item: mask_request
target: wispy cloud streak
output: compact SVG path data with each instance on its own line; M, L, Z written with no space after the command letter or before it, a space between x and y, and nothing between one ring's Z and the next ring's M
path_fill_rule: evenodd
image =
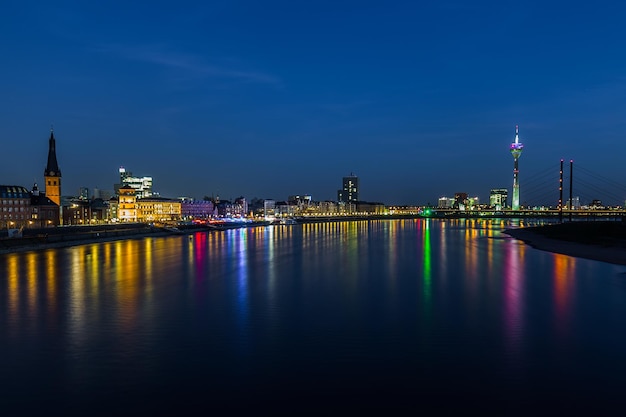
M164 67L175 69L179 69L198 76L236 80L244 82L267 84L276 86L280 86L281 82L277 77L261 72L235 69L209 63L199 55L179 53L168 50L162 46L138 46L116 45L107 45L98 48L100 51L120 56L125 59L153 64Z

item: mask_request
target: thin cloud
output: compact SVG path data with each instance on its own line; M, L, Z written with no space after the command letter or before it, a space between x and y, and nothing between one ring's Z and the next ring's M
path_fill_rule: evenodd
M357 100L359 101L344 102L340 102L326 103L321 105L321 108L332 113L344 116L355 112L374 104L374 100Z
M113 53L126 59L153 64L168 68L179 69L198 76L238 80L238 81L273 85L278 87L282 84L279 79L271 75L261 72L235 69L208 63L198 55L180 53L169 51L161 46L137 46L115 45L109 45L98 48L98 50L109 53Z

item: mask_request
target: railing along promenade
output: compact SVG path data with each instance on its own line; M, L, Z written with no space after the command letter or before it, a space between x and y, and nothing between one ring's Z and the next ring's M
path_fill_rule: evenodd
M593 218L620 218L626 215L626 209L561 209L531 209L509 210L496 211L486 210L472 210L466 211L454 209L445 209L437 208L431 210L431 217L477 218L561 218L565 219L574 218L578 219Z
M419 207L414 207L406 209L396 209L381 213L311 213L298 215L282 216L276 219L281 225L280 218L289 218L294 219L296 223L313 223L389 219L414 219L421 218L444 219L501 219L505 218L520 219L554 219L558 221L586 221L606 220L617 221L626 219L626 209L559 210L555 209L527 210L504 210L500 211L484 210L466 210ZM168 228L156 227L147 223L122 223L114 224L93 225L62 227L53 227L41 229L24 229L20 239L9 239L5 230L0 230L0 250L18 246L96 240L126 238L167 233L172 233ZM203 229L210 230L220 230L220 227L211 227L204 225L189 225L185 222L181 223L171 222L186 232ZM277 223L271 221L257 220L248 222L234 223L229 228L273 225Z
M441 208L418 208L406 210L396 210L384 213L327 213L323 214L313 213L298 215L293 217L303 222L315 222L349 220L419 218L437 218L441 219L452 218L473 218L546 218L568 220L620 220L626 216L626 209L596 209L576 210L542 209L502 210L498 211L490 210L464 210Z

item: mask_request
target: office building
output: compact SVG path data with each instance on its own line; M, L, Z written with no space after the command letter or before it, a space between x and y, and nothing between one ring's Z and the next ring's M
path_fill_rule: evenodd
M202 200L195 200L187 198L180 199L181 203L181 216L185 219L205 219L210 218L217 215L215 209L215 207L212 201Z
M568 199L566 204L564 208L566 209L579 210L581 209L580 197L576 196L577 197L574 197L570 200Z
M338 201L346 203L354 203L359 201L359 178L352 173L348 176L343 178L342 190L338 190Z
M456 208L460 210L464 210L468 202L468 193L464 192L456 192L454 198L454 208Z
M87 187L80 187L79 190L79 194L78 198L84 200L89 200L90 196L89 188Z
M123 186L129 186L135 190L135 194L137 198L147 198L153 196L152 185L153 181L152 177L147 176L141 177L132 176L132 172L128 171L123 167L119 168L120 179L120 183L114 185L115 191L119 196L119 189Z
M448 197L443 196L438 199L438 208L453 208L454 206L455 200L454 198Z
M150 223L155 222L164 222L180 220L181 216L181 201L176 199L170 199L158 197L151 197L147 198L139 199L136 201L137 213L137 221Z
M492 189L490 192L490 207L496 210L501 210L508 206L508 190L505 188L500 188L498 189Z

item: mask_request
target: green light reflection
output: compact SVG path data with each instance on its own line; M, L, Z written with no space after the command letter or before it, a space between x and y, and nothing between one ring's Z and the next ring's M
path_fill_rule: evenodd
M425 306L427 309L430 307L431 299L431 291L432 293L431 284L431 252L430 229L430 225L429 220L425 220L423 226L423 230L422 234L423 240L422 244L423 248L423 290Z

